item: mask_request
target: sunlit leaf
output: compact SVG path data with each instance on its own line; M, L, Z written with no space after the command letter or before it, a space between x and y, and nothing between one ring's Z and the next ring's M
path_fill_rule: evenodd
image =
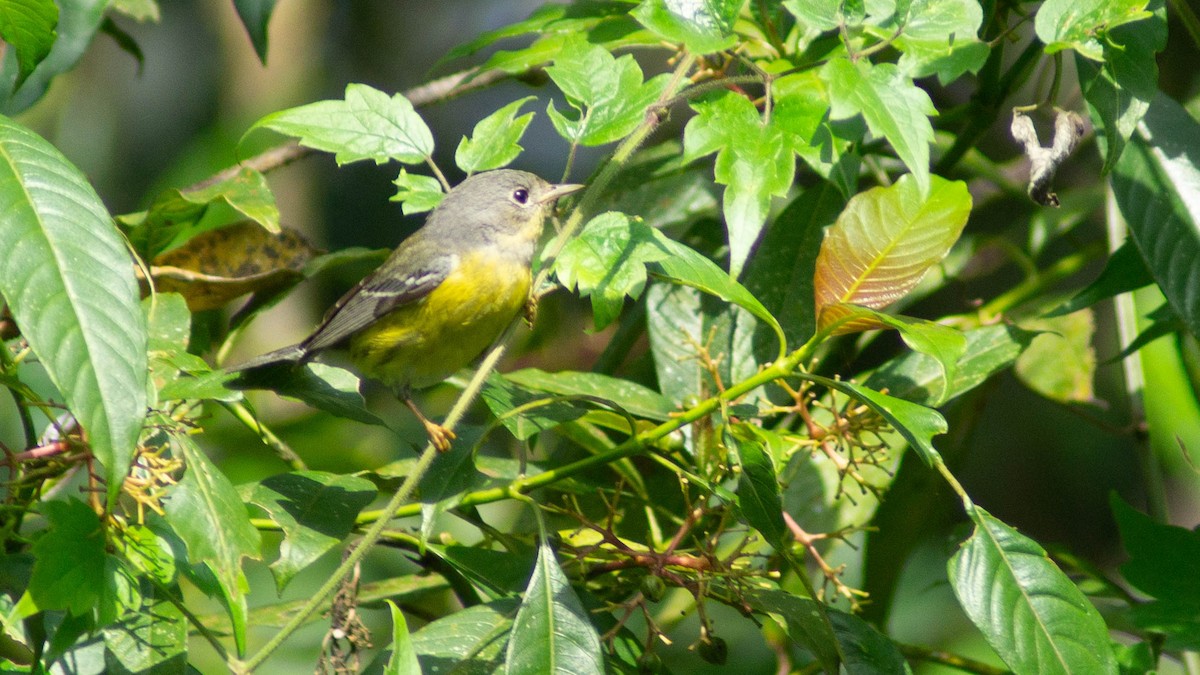
M412 643L424 670L431 673L447 663L454 663L456 671L472 675L483 675L497 672L504 668L505 647L508 641L503 638L522 602L517 598L504 598L458 611L427 624L412 634Z
M438 206L445 196L440 182L434 177L417 174L411 174L402 168L394 183L398 189L396 194L389 199L402 203L402 211L406 216L430 211Z
M500 108L476 124L470 138L463 137L456 151L455 160L457 165L469 174L476 172L500 168L509 164L519 155L523 148L518 143L533 118L533 113L527 113L518 117L517 113L525 103L536 98L531 96L520 99Z
M19 87L15 87L19 72L17 59L4 58L0 70L0 107L6 115L14 115L28 108L41 99L54 79L72 69L91 45L105 20L109 0L72 0L54 3L58 6L58 22L54 29L57 35L49 52L37 65Z
M840 655L837 639L830 621L814 600L789 593L778 588L752 588L745 591L745 600L755 611L778 617L793 642L809 651L815 656L827 673L839 672Z
M548 372L532 368L505 373L504 378L524 387L557 394L587 396L607 400L634 416L665 422L674 410L670 402L659 393L632 381L596 373L568 371Z
M1073 583L1047 556L1041 546L978 507L973 507L967 512L975 524L975 531L949 561L948 570L953 588L965 612L1008 666L1017 672L1115 674L1117 670L1103 618Z
M1123 293L1130 292L1155 282L1137 247L1132 240L1126 240L1119 248L1110 255L1100 275L1095 280L1069 300L1045 315L1047 317L1054 317L1072 313Z
M837 318L836 313L825 313L823 308L840 303L851 303L875 309L884 308L909 292L932 266L939 262L958 238L969 216L972 202L965 183L934 176L927 197L922 197L916 178L904 176L893 186L873 188L852 198L834 225L827 231L816 266L815 289L819 327L830 326ZM858 327L849 324L839 327L838 332L851 332Z
M546 71L565 96L573 110L570 116L559 111L552 101L546 110L558 133L570 142L587 146L602 145L619 140L633 131L643 119L647 109L665 90L670 78L669 74L662 74L644 82L641 68L630 54L616 58L605 48L589 43L581 36L576 35L565 40L553 63Z
M390 609L393 627L393 633L391 649L391 655L384 669L385 675L421 675L423 671L417 657L403 612L392 601L388 600L387 604Z
M862 115L872 133L887 140L915 178L921 195L930 191L929 147L933 139L933 130L929 117L937 112L928 95L913 84L911 77L891 63L874 64L865 58L852 63L848 58L838 57L829 60L819 71L827 86L832 104L831 116L836 120Z
M434 144L431 132L406 98L399 93L392 96L366 85L352 83L347 86L344 100L325 100L269 114L252 125L247 133L264 127L297 138L301 145L334 154L338 165L368 159L380 164L395 160L408 164L424 163L433 154Z
M0 290L31 349L85 432L91 451L103 466L110 499L115 499L128 470L145 415L148 372L146 326L127 249L99 197L81 173L45 140L9 119L0 116L0 199L5 205L5 215L0 220L0 239L8 244L0 263Z
M738 505L747 522L759 532L776 550L785 547L790 536L783 518L783 508L778 476L770 455L764 451L763 443L747 425L735 429L731 436L737 441L736 449L742 472L737 489Z
M631 12L639 21L667 41L683 43L690 53L705 54L729 48L736 42L732 29L734 21L745 0L644 0Z
M35 559L26 597L19 604L30 608L19 613L26 616L39 611L65 610L76 616L90 615L100 602L106 575L105 535L98 517L87 505L75 498L64 502L50 501L42 503L40 509L50 524L50 528L32 545Z
M967 72L976 72L984 64L989 52L988 45L980 41L977 36L983 20L983 11L977 0L913 0L894 44L902 53L897 66L915 78L936 74L940 82L948 84Z
M860 160L849 138L842 138L829 118L831 103L827 86L815 70L780 77L773 82L774 109L772 115L773 126L782 132L789 145L813 171L838 187L845 199L857 192Z
M731 92L724 92L713 97L690 104L698 114L688 122L684 134L684 158L690 160L717 152L714 171L717 182L727 186L724 194L723 209L730 246L730 272L736 278L740 273L766 221L772 196L783 196L791 185L795 170L795 161L791 147L775 123L765 123L752 102L746 96Z
M1104 53L1101 37L1105 32L1124 24L1148 17L1151 13L1146 11L1147 0L1048 0L1038 9L1035 20L1035 29L1038 37L1045 45L1045 50L1048 54L1067 49L1074 49L1080 54L1096 61L1103 61Z

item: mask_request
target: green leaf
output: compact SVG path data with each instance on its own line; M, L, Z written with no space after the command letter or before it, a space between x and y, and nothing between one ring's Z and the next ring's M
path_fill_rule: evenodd
M256 53L263 64L267 64L268 38L268 25L277 0L234 0L234 6L241 21L249 36Z
M896 645L864 620L854 615L827 607L828 615L844 657L844 671L850 675L875 675L880 673L911 674L912 670Z
M523 149L518 143L534 116L532 112L517 117L517 113L525 103L537 97L529 96L513 102L499 109L476 124L469 139L464 136L457 147L455 158L456 164L468 174L500 168L508 165L518 156Z
M929 146L933 139L933 130L928 116L938 113L927 94L913 84L912 79L893 64L872 64L867 58L852 62L846 57L837 57L829 60L820 70L821 78L825 81L832 102L831 115L833 119L844 119L862 115L872 133L887 140L915 178L921 196L927 195L930 189Z
M58 22L56 28L57 36L48 54L18 88L16 84L19 74L17 59L4 59L0 72L0 103L5 114L13 115L26 109L41 98L55 77L72 69L90 45L103 23L108 0L72 0L68 2L58 2L59 8Z
M670 79L670 74L662 74L644 82L642 70L630 54L616 59L606 48L588 42L582 35L572 35L563 42L561 49L546 72L564 94L575 113L573 118L563 114L550 102L547 112L558 133L573 144L593 146L615 142L631 133L642 121L647 110L664 92Z
M935 466L943 461L932 444L932 437L948 432L948 425L940 413L933 409L885 394L879 392L858 384L806 374L805 378L843 392L860 401L882 416L893 428L903 436L929 466Z
M57 36L55 30L59 17L58 6L51 0L3 0L0 4L0 36L15 53L19 68L15 86L19 87L43 59L48 55Z
M497 373L493 372L481 394L484 402L501 423L519 440L525 440L537 434L582 417L588 410L556 395L529 391Z
M1103 174L1111 171L1157 92L1158 72L1155 55L1165 47L1167 35L1166 17L1161 0L1155 0L1152 15L1149 19L1118 27L1108 33L1104 42L1104 62L1098 64L1080 55L1075 59L1081 87L1094 125L1099 132L1099 143L1104 157Z
M0 240L9 244L0 269L0 289L23 335L86 434L92 452L103 465L110 500L115 499L126 476L145 414L148 371L146 326L129 255L104 206L83 175L46 141L9 119L0 116L0 200L6 205L4 218L0 218Z
M977 72L987 59L990 50L987 44L980 42L977 36L983 20L983 11L977 0L913 0L893 44L903 53L897 65L911 77L918 78L936 74L941 84L948 84L967 72ZM893 33L895 28L889 25L884 28Z
M1107 32L1121 25L1148 17L1151 13L1144 10L1148 0L1048 0L1038 9L1035 21L1035 30L1038 37L1045 45L1045 53L1050 54L1066 49L1073 49L1083 56L1101 62L1104 58L1102 39Z
M975 531L949 561L948 570L953 588L965 612L1008 666L1017 672L1115 674L1117 669L1103 619L1082 593L1050 559L1039 545L978 507L971 507L967 513L975 523Z
M851 140L843 137L829 118L831 103L828 89L818 73L811 70L781 77L773 81L772 92L774 99L772 125L780 131L792 149L818 175L836 185L846 199L857 191L860 159ZM765 244L759 247L759 255L766 248Z
M49 529L33 544L34 564L26 595L17 606L19 610L29 602L33 603L21 615L30 615L38 611L65 610L76 616L91 616L101 602L103 590L107 581L106 567L107 563L105 532L95 512L81 501L73 498L65 502L53 501L42 502L40 509L49 523Z
M402 211L406 216L430 211L437 207L445 196L440 182L435 178L418 174L409 174L405 169L401 169L400 173L394 183L399 189L389 200L402 203Z
M434 143L431 132L406 98L399 93L392 96L366 85L352 83L347 86L344 100L326 100L269 114L252 125L247 133L264 127L297 138L301 145L334 154L338 165L368 159L380 164L393 160L408 164L424 163L433 155Z
M1069 300L1045 315L1048 318L1062 316L1094 305L1102 301L1127 292L1131 292L1155 282L1135 243L1128 239L1109 256L1101 273L1095 280Z
M696 356L701 348L707 349L710 355L723 355L717 365L717 371L723 382L739 382L757 371L759 364L753 355L755 322L749 313L739 308L722 304L690 287L656 283L651 285L646 295L647 313L647 329L660 391L676 405L683 406L689 401L706 398L717 393L711 374Z
M464 675L490 675L504 668L504 636L512 625L521 601L516 598L505 598L484 604L472 606L427 624L412 635L412 643L424 670L431 672L438 671L447 663L454 663L455 672Z
M384 669L385 675L419 675L423 672L416 654L403 612L392 601L388 600L387 604L390 610L393 626L393 637L391 649L391 655Z
M1021 328L1041 332L1015 363L1015 373L1026 386L1049 399L1063 403L1092 403L1095 399L1093 384L1096 372L1096 356L1092 341L1095 331L1094 319L1091 310L1084 310L1052 319L1036 319L1021 322Z
M746 522L762 534L766 541L777 550L786 548L791 538L783 518L783 507L779 483L771 456L765 452L762 440L756 435L753 427L744 424L736 427L730 435L735 441L742 474L738 481L737 492L738 504Z
M1200 192L1195 187L1200 184L1200 124L1181 107L1163 94L1158 94L1154 100L1110 177L1117 203L1148 268L1177 315L1182 318L1193 335L1200 335L1200 294L1194 281L1200 274Z
M679 154L679 143L667 142L638 152L614 179L599 198L593 210L600 212L617 210L641 219L652 228L659 230L691 224L702 218L714 217L719 207L719 189L714 185L707 168L696 165L684 165Z
M1020 354L1029 346L1036 334L1010 325L994 325L964 332L965 346L962 355L958 358L955 377L951 378L948 387L942 386L945 375L944 366L931 356L917 352L908 352L886 363L868 377L864 385L876 391L887 390L890 395L928 406L940 406L949 400L978 386L998 372L1012 365Z
M562 571L550 547L543 540L531 578L512 627L506 655L506 667L509 675L547 675L552 674L585 675L605 672L603 655L598 633Z
M730 248L730 272L735 278L739 275L766 221L772 196L783 196L791 186L795 170L793 152L782 131L773 123L765 123L755 106L746 96L731 92L724 92L691 104L697 115L688 122L684 132L684 159L690 161L716 151L714 174L717 182L727 186L722 202Z
M852 8L855 3L845 0L783 0L782 5L804 24L815 30L824 32L836 29L844 23L849 27L861 23L863 16L856 16Z
M260 225L269 232L277 234L281 232L280 215L272 192L263 174L248 167L241 167L236 174L224 180L194 189L169 189L157 196L141 222L130 230L130 240L143 259L152 260L169 247L182 245L192 237L205 231L196 227L212 205L222 203Z
M278 560L269 565L280 593L298 573L322 555L340 544L353 529L358 513L375 499L376 491L374 484L360 477L311 471L300 471L268 477L254 486L247 499L264 509L269 517L281 527L283 534Z
M519 548L513 552L458 545L443 546L430 543L429 550L473 582L495 595L516 596L524 591L528 580L524 572L535 564L536 554L533 548Z
M770 225L760 245L748 263L743 278L744 285L780 323L789 345L804 344L816 331L816 313L814 307L814 280L817 258L825 227L833 223L846 204L840 193L831 183L823 182L807 189L781 212ZM776 337L761 330L755 337L755 351L761 360L768 361L773 359Z
M233 625L233 630L239 653L244 653L247 605L243 589L245 582L241 568L241 558L260 559L261 538L257 530L251 525L248 512L231 483L195 444L190 437L179 435L171 437L186 466L184 476L163 500L167 521L186 546L188 558L195 564L204 565L213 576L226 603Z
M940 398L946 397L951 383L957 377L957 362L965 351L966 342L962 333L950 327L910 317L889 315L856 305L835 304L826 307L825 314L836 313L839 318L858 329L894 329L898 331L906 345L915 351L933 358L938 364L942 372Z
M644 289L647 277L645 264L665 259L670 254L662 244L663 238L653 229L619 212L606 212L591 219L580 233L565 245L555 262L555 274L565 288L577 291L582 297L591 297L595 330L601 330L617 318L626 296L637 299Z
M617 408L637 417L660 421L667 421L675 410L669 400L657 392L634 382L597 373L570 371L548 372L532 368L505 373L504 378L523 387L568 396L586 396L610 401Z
M745 600L755 611L777 617L793 642L811 652L821 664L826 673L838 673L841 656L837 639L827 613L812 599L797 596L777 588L746 588Z
M187 647L189 625L186 618L176 604L166 597L167 591L147 587L142 605L122 618L117 624L105 628L103 632L107 664L105 672L114 673L186 673L188 652Z
M1172 648L1195 649L1200 642L1200 531L1155 522L1150 517L1135 510L1114 493L1110 501L1124 547L1130 559L1119 567L1121 574L1131 585L1155 599L1148 604L1134 607L1132 617L1136 624L1146 629L1165 633Z
M630 13L644 25L666 41L682 43L689 52L700 55L728 49L736 43L736 38L733 34L733 24L745 0L644 0Z
M972 201L965 183L934 176L929 190L922 192L916 179L906 175L890 187L877 187L858 194L849 201L834 226L828 229L816 263L815 290L818 325L822 328L830 327L847 314L847 309L836 305L849 303L880 310L907 294L933 265L942 260L959 237L971 211ZM837 326L835 334L854 332L868 326L854 321Z
M528 18L484 33L472 40L454 48L444 57L443 62L468 56L503 39L532 34L557 38L567 34L590 34L602 26L615 23L634 23L628 16L630 5L626 0L583 0L569 4L548 3L534 10ZM481 68L485 70L496 65L495 60L490 60ZM543 61L551 60L548 56Z
M439 453L430 464L418 487L422 518L420 537L421 546L424 547L432 534L436 519L442 513L459 505L462 497L467 491L481 487L486 481L486 477L476 468L474 448L479 443L472 436L470 428L461 428L459 432L460 442L458 447Z

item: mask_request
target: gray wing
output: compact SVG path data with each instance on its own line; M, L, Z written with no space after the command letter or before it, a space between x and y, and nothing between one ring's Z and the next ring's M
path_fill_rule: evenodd
M336 345L368 326L378 318L399 307L420 300L442 283L456 264L456 256L441 256L416 269L409 269L399 260L389 260L377 271L369 275L342 297L327 313L321 325L300 345L307 358L322 350Z

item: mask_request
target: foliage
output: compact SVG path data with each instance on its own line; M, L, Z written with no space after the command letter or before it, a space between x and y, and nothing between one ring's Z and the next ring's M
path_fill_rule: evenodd
M1194 364L1200 324L1200 126L1194 101L1178 102L1156 86L1169 12L1148 0L981 2L976 0L586 1L541 7L527 19L470 40L446 57L465 70L404 94L351 82L340 97L277 110L241 127L240 151L275 134L293 139L189 186L164 177L135 213L112 214L85 175L33 126L50 80L73 69L100 32L145 58L115 20L157 21L154 0L0 0L3 67L0 127L0 291L6 303L0 373L20 447L6 447L0 651L8 672L189 672L211 652L233 673L271 668L305 623L328 623L317 670L386 672L687 672L767 652L779 672L910 672L934 662L977 673L1109 673L1157 670L1200 649L1200 540L1196 531L1169 524L1160 460L1146 439L1176 438L1173 423L1141 417L1143 345L1170 334L1172 356ZM303 282L348 264L379 263L377 251L318 251L280 217L289 206L271 184L276 169L310 153L386 167L404 215L434 210L456 177L521 163L543 110L564 162L562 181L595 162L584 193L565 202L535 265L536 337L576 367L496 369L500 358L520 346L510 330L477 367L451 380L461 392L444 420L458 434L451 450L411 449L416 431L351 371L319 362L257 384L311 407L299 425L276 419L269 399L231 387L225 368L240 336ZM1149 516L1114 495L1111 510L1129 561L1107 571L986 511L975 488L961 480L983 403L1008 379L1110 429L1143 461ZM939 578L990 651L955 654L957 644L908 645L889 616L943 620L902 604L900 570L957 521L956 545L938 553ZM317 471L294 449L321 424L396 461ZM455 143L431 129L429 105L510 81L494 110L472 107L473 130ZM274 0L234 2L253 56L267 63ZM1116 343L1126 391L1101 407L1097 345ZM246 475L227 460L270 448L279 456L274 469ZM1131 292L1165 297L1139 338ZM383 649L373 654L362 611L387 607ZM1170 4L1178 19L1200 51L1200 22L1184 2ZM1115 297L1117 333L1094 314ZM1012 181L1012 165L1032 164L1029 188ZM1094 138L1068 105L1082 96ZM1194 368L1171 379L1194 398ZM1016 137L981 141L998 121ZM382 577L363 583L364 563Z

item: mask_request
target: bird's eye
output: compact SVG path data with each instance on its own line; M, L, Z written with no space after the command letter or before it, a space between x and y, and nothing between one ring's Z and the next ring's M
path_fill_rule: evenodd
M521 205L527 204L529 197L529 191L523 188L518 188L513 192L512 197L515 202Z

